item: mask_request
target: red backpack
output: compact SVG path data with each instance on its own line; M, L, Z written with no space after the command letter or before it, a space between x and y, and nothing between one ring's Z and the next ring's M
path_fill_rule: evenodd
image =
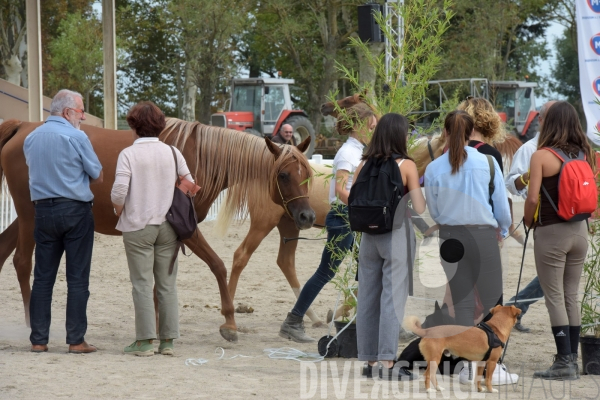
M559 172L558 185L558 208L553 202L543 184L541 188L550 203L560 218L566 221L578 221L587 220L596 209L598 201L598 193L594 173L587 162L583 151L579 151L577 158L572 158L559 149L544 147L543 149L550 151L563 162Z

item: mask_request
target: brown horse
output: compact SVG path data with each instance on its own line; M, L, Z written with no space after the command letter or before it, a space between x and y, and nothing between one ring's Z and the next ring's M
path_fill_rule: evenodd
M313 226L315 215L308 202L308 185L302 184L312 176L312 171L305 157L302 153L310 143L310 138L301 143L297 149L290 146L278 147L270 142L241 132L168 118L167 126L160 136L161 140L180 149L197 182L202 188L201 194L195 197L195 207L200 221L204 220L211 205L223 189L228 188L228 196L225 205L225 215L231 216L238 212L251 212L257 219L269 211L263 206L268 203L284 206L297 229L305 229ZM18 217L0 236L0 268L16 246L16 251L13 260L22 292L26 322L29 321L30 278L32 266L34 215L28 184L28 171L23 151L23 143L28 134L41 124L9 120L0 126L0 158L2 170L13 198ZM133 143L134 137L131 131L116 131L81 125L92 144L103 167L104 183L91 186L94 196L94 215L96 232L115 236L121 233L115 229L117 218L113 215L110 193L114 180L117 158L121 150ZM237 341L237 328L235 323L233 303L227 288L227 271L223 262L212 249L198 229L198 233L184 243L199 257L208 264L218 283L221 299L221 312L226 321L220 328L220 333L226 340Z

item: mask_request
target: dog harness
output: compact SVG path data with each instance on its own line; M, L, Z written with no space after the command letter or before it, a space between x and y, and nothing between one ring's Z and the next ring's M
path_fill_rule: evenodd
M485 322L481 322L476 326L481 329L486 333L488 340L488 344L489 348L481 361L486 361L489 359L491 352L494 348L500 347L504 348L506 343L503 343L489 325L488 326Z

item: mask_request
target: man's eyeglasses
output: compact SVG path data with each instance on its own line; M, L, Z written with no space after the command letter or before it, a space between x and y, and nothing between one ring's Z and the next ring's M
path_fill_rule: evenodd
M282 131L285 133L293 133L293 131Z
M68 108L82 114L82 117L85 113L85 110L84 109Z

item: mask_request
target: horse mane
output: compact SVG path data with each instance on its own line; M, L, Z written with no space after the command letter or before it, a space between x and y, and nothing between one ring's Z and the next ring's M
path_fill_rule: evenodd
M427 144L429 141L434 155L439 149L444 147L445 143L444 136L440 133L436 133L431 138L425 137L420 138L415 141L414 144L410 150L410 154L415 162L418 169L420 173L424 173L424 168L432 161Z
M502 156L507 158L508 165L511 165L513 157L517 150L522 146L522 142L516 137L510 134L507 134L503 142L497 143L493 143L493 146L500 152Z
M265 205L271 202L271 196L276 189L274 183L281 168L295 159L306 172L308 177L312 177L312 170L305 156L294 146L283 146L281 155L276 159L262 139L248 133L214 126L205 125L198 122L190 122L168 117L165 128L161 134L161 140L168 141L182 152L190 137L195 140L195 162L193 174L196 180L202 184L199 201L215 198L227 186L227 199L220 209L216 230L224 233L236 214L244 220L248 217L250 209L260 215L268 211Z

